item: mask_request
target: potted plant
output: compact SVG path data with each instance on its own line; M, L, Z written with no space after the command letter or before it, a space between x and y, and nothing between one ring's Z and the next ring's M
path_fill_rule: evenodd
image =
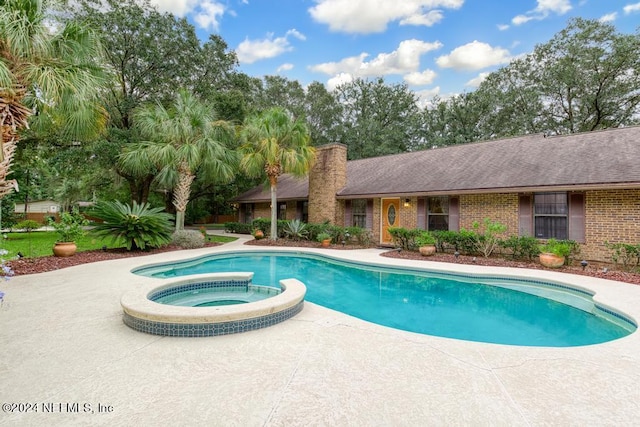
M541 264L546 267L555 268L561 267L565 262L566 257L570 255L571 251L571 246L569 242L561 241L551 238L544 244L540 245L540 252L539 259Z
M264 234L262 230L260 229L255 229L252 234L256 240L259 240L264 238Z
M72 212L65 212L60 215L60 221L56 222L50 218L49 221L49 225L58 233L59 237L53 248L53 252L55 256L62 257L72 256L76 252L77 248L75 241L85 234L84 226L88 225L89 222L76 210Z
M433 235L428 231L424 231L418 235L415 239L415 241L419 249L419 252L424 256L428 256L432 255L436 253L436 241Z
M317 235L317 240L322 243L322 247L329 247L329 246L331 242L331 238L330 234L326 233L327 232L322 232Z

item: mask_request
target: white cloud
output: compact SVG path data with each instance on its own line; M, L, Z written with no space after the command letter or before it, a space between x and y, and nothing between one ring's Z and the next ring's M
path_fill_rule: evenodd
M288 39L289 35L295 37L301 40L305 40L305 36L293 28L287 32L284 37L273 38L273 34L268 34L266 38L261 40L252 40L246 39L238 45L236 52L240 63L246 64L250 64L260 60L276 57L293 49Z
M418 71L420 64L420 56L427 52L441 48L442 44L438 42L429 43L414 39L402 41L399 45L398 49L390 53L381 53L370 61L365 61L369 54L364 52L357 56L349 57L345 58L338 62L324 63L309 67L312 71L321 72L330 75L345 73L358 77L367 77L394 74L405 74Z
M441 20L441 12L434 10L439 8L458 9L463 5L464 0L403 0L391 1L369 0L315 0L318 4L308 9L309 13L315 21L328 25L331 31L363 34L383 32L389 23L397 21L404 25L433 25Z
M488 77L490 73L488 72L483 72L479 74L479 75L472 79L467 82L466 82L465 86L473 87L477 87Z
M525 23L536 18L532 17L533 16L518 15L511 20L512 24L517 26Z
M613 13L606 14L599 18L599 21L602 22L606 23L607 22L612 22L616 20L617 16L617 12L611 12Z
M404 25L425 26L430 27L436 24L441 21L444 17L442 11L438 10L432 10L425 13L412 15L404 19L400 20L400 25Z
M413 72L406 75L402 78L410 85L415 86L420 86L432 84L437 76L437 72L428 69L421 72Z
M532 20L542 20L548 17L552 13L559 15L563 15L573 8L572 7L569 0L537 0L537 7L523 14L515 16L512 20L512 25L521 25Z
M215 31L219 30L220 18L228 11L225 3L213 0L150 0L151 4L156 6L160 12L168 12L182 18L192 13L194 22L200 27L206 30L210 28ZM230 10L229 13L234 14Z
M210 26L214 31L218 31L219 27L219 20L225 12L225 8L222 4L209 1L203 1L199 8L199 12L194 15L194 21L202 28L207 30Z
M289 71L290 70L294 68L294 65L290 63L284 63L277 68L277 72Z
M353 77L351 74L347 73L341 73L329 79L327 83L327 89L330 91L334 90L334 89L340 85L345 83L349 83L353 81Z
M430 108L434 106L434 97L439 96L440 94L440 87L438 86L434 88L417 91L415 93L418 98L417 105L422 109L426 108Z
M640 12L640 3L637 3L633 4L629 4L625 6L624 6L623 10L625 14L630 14L636 12Z
M452 68L458 70L478 70L492 66L507 63L511 60L511 56L508 50L498 47L494 47L482 42L474 41L465 45L455 48L450 54L441 56L436 59L436 63L442 68Z
M150 0L150 4L157 6L159 11L164 12L168 12L180 17L183 17L195 10L198 3L198 0Z
M510 28L510 25L506 24L498 24L497 27L500 31L504 31Z

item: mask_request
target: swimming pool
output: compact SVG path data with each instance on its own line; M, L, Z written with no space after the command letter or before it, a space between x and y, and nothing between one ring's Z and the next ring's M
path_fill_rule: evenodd
M212 255L188 261L145 267L134 270L136 274L165 278L211 272L254 272L253 284L275 286L282 279L293 278L302 281L307 287L306 300L377 324L418 333L474 341L515 345L564 347L602 343L628 335L636 329L636 325L624 315L595 304L590 292L558 283L490 276L438 273L417 269L386 268L351 262L346 262L314 254L283 252L241 252Z

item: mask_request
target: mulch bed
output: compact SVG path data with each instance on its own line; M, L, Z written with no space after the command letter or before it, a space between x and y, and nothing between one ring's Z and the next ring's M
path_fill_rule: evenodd
M165 252L183 250L177 246L169 245L160 248L143 251L128 251L121 249L96 250L79 252L70 257L63 258L51 256L32 258L25 258L9 261L8 265L13 269L16 275L24 275L56 270L76 265L100 261L149 255ZM433 256L425 257L416 252L392 250L383 254L384 257L418 260L426 263L431 262L440 262L489 266L495 266L536 269L547 269L536 262L506 259L498 257L475 257L460 255L457 259L453 254L445 253L437 253ZM584 271L580 265L564 266L553 271L569 273L619 281L633 284L640 285L640 274L615 270L613 265L592 263ZM245 245L279 247L306 247L321 248L320 243L309 241L292 241L285 239L271 240L264 239L248 241ZM366 248L358 245L331 245L329 249L349 250ZM208 242L205 246L217 246L220 244ZM604 267L608 268L606 273Z
M101 261L118 259L123 258L144 256L166 252L184 250L180 247L175 245L168 245L160 248L151 249L143 251L128 251L124 248L101 250L95 250L78 252L72 256L68 257L62 257L48 256L32 258L24 258L8 261L7 264L12 268L16 275L25 275L57 270L77 265ZM215 243L207 242L204 247L221 245L219 243Z

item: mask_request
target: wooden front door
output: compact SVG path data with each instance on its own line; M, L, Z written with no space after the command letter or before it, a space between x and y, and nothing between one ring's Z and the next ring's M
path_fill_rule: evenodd
M381 226L381 244L393 244L393 239L388 231L389 227L399 227L399 217L400 199L382 199Z

